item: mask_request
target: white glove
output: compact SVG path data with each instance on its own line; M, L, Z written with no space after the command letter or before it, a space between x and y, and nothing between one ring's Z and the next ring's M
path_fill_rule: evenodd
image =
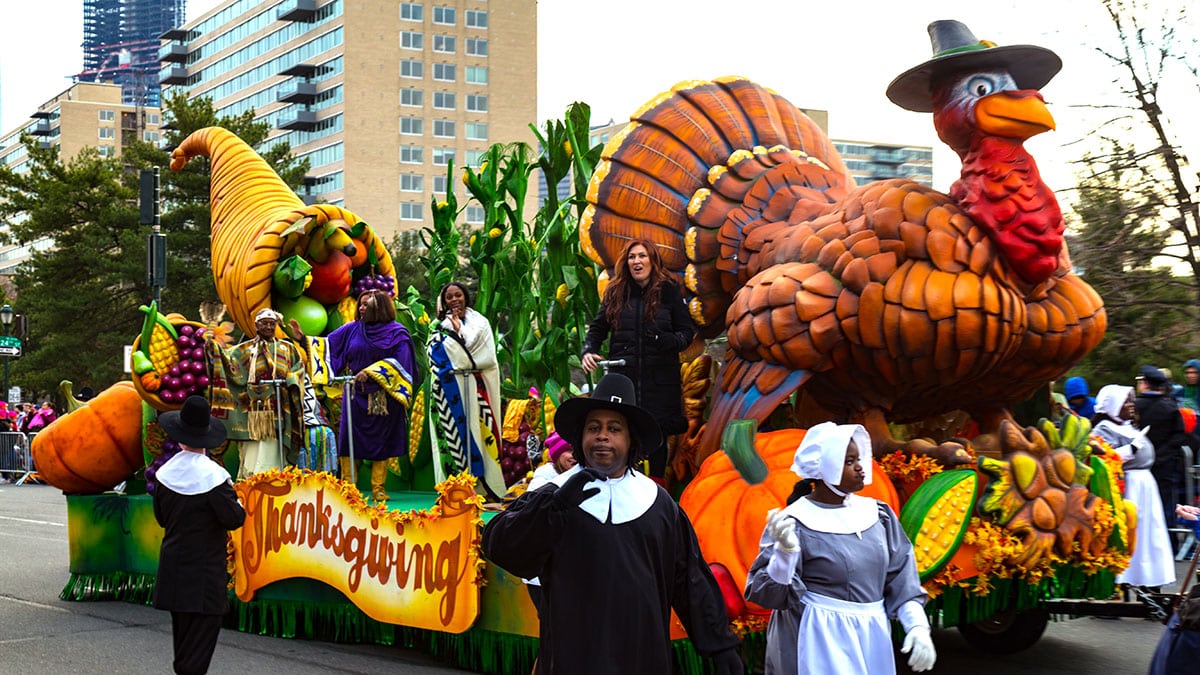
M906 635L901 652L907 654L911 652L908 662L909 668L915 672L923 672L929 670L934 666L936 659L936 652L932 642L930 628L926 626L914 626Z
M796 553L800 551L800 545L793 518L787 515L780 509L773 509L768 512L767 529L779 550L784 553Z

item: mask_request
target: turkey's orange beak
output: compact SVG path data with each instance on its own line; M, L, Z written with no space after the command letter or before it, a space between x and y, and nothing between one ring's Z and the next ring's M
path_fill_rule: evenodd
M1021 90L999 92L980 99L976 106L975 112L978 128L992 135L1023 140L1043 132L1055 129L1055 123L1040 93L1035 90Z

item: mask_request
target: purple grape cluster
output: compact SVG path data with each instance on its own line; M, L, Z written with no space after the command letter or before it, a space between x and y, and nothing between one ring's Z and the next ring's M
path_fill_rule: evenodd
M520 427L520 433L519 440L515 442L503 441L499 454L499 463L501 467L504 481L506 485L511 486L523 478L531 468L531 464L527 446L528 438L532 436L528 424L522 423Z
M162 400L167 403L182 404L190 394L202 393L209 385L203 343L204 328L197 328L186 324L179 327L179 336L176 341L180 357L180 361L169 369L168 373L163 376L161 388L157 393Z
M144 473L146 482L146 488L148 493L153 494L157 486L156 474L158 469L169 459L181 450L177 442L168 438L163 441L162 446L162 453L155 457L153 461L147 466Z
M395 297L395 278L390 275L383 275L378 274L364 276L354 282L352 289L352 294L356 297L364 291L373 290L377 290L384 291L390 297Z

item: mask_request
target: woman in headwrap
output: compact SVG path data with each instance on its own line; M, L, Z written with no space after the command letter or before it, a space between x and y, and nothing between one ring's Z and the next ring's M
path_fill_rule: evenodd
M1146 436L1146 430L1139 431L1135 424L1137 415L1134 404L1132 387L1112 384L1101 388L1096 398L1093 432L1111 445L1122 460L1125 477L1124 499L1133 503L1137 509L1136 545L1128 569L1116 578L1118 583L1155 588L1175 581L1173 554L1161 506L1162 502L1156 482L1150 470L1155 460L1154 446Z
M415 355L409 331L395 320L395 307L389 295L380 290L369 290L359 294L356 320L339 327L326 338L308 338L304 340L315 362L313 383L327 384L330 374L339 375L345 372L353 376L350 401L343 401L337 445L342 478L350 479L355 470L352 460L371 460L372 496L376 502L386 501L387 462L390 458L408 454L408 415L414 390L420 384L415 369ZM299 332L299 325L294 320L291 325L294 332Z
M430 366L433 373L432 394L438 410L449 410L451 415L439 417L441 437L457 471L469 471L480 480L480 489L494 497L504 495L507 487L497 458L501 433L500 429L501 411L499 372L492 329L487 319L472 307L469 293L463 283L451 282L442 289L438 298L438 323L429 345Z
M769 512L758 555L749 570L745 599L774 610L769 624L766 675L852 673L890 674L895 672L889 618L898 618L906 634L901 652L910 654L908 666L919 673L933 667L936 656L924 607L926 592L921 588L911 543L901 527L898 516L883 502L853 494L871 482L871 442L864 427L826 422L809 429L795 455L792 470L802 478L795 494L799 496L786 507Z

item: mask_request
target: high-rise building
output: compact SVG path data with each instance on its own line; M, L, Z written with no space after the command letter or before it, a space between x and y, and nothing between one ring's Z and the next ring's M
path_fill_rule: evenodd
M122 103L159 107L160 86L158 81L159 59L159 35L181 24L185 17L186 0L83 0L84 57L83 70L75 79L82 82L114 82L122 87Z
M56 149L61 162L67 163L86 147L96 148L102 156L119 156L124 148L136 140L157 143L160 139L160 113L158 108L124 103L122 86L112 83L75 83L67 89L39 106L28 122L0 136L0 164L19 172L25 171L29 159L27 147L20 141L25 133L34 138L40 147ZM11 274L16 265L28 258L32 250L41 250L53 244L49 239L22 246L0 245L0 276Z
M273 127L265 148L283 140L311 164L304 195L348 207L389 239L394 232L415 230L432 223L431 198L441 199L448 188L465 197L456 167L476 166L491 143L536 140L527 125L536 121L536 2L532 0L227 0L200 17L162 36L160 81L168 94L182 89L190 98L209 97L219 115L235 115L250 110ZM482 209L467 208L466 222L483 222ZM450 161L456 166L455 178L446 174Z
M905 178L927 186L932 186L933 177L932 166L933 155L931 146L910 146L901 144L832 139L835 147L845 162L856 182L860 185L870 182L894 178Z

